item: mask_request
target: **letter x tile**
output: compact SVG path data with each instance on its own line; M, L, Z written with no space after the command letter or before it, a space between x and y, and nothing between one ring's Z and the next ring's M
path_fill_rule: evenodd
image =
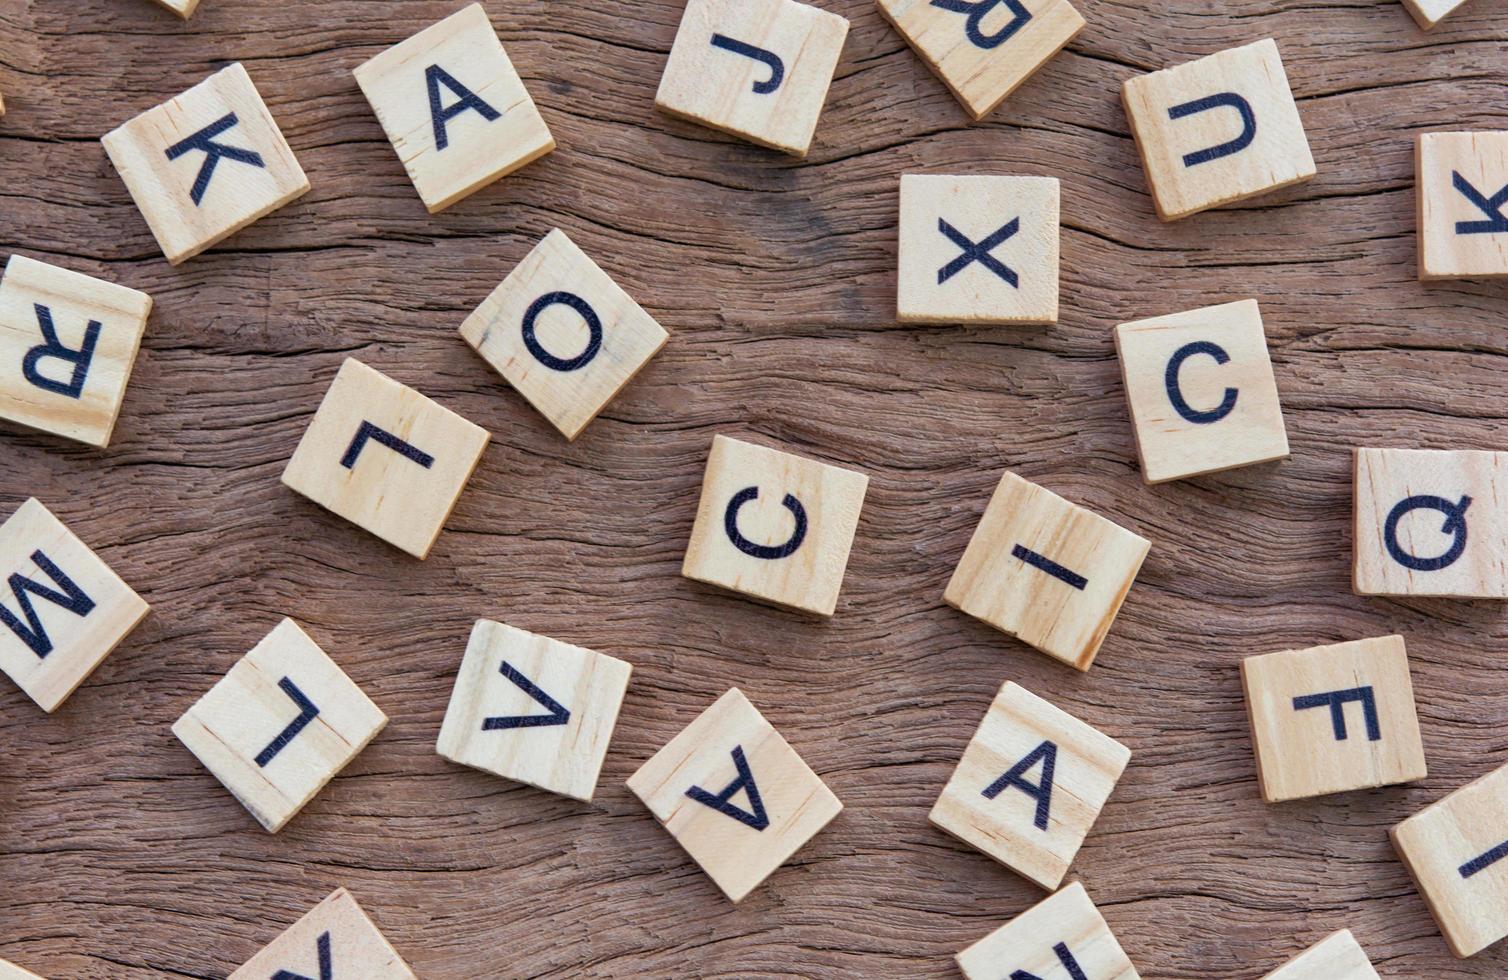
M1365 952L1349 930L1339 930L1276 970L1266 976L1262 980L1380 980Z
M353 359L346 359L282 475L283 484L417 558L426 557L490 439L486 431L418 393Z
M842 804L737 688L728 691L638 770L626 784L733 903L737 903L831 821L842 810Z
M387 725L387 717L296 623L285 618L174 724L173 733L269 832L276 833L294 816Z
M1508 131L1488 132L1452 132L1420 134L1416 144L1416 195L1418 214L1418 259L1420 280L1508 277L1508 191Z
M230 976L229 980L319 980L415 980L415 975L384 937L349 892L342 888L333 893Z
M1076 980L1139 980L1139 975L1080 882L1073 882L957 955L957 963L967 980L1029 980L1066 977Z
M105 149L169 261L175 266L306 193L309 182L243 66L236 62L181 95L134 118L101 138Z
M4 960L0 960L0 980L43 980L43 978Z

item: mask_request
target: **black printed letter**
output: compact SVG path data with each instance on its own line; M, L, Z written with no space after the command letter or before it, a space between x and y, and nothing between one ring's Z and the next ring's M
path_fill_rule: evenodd
M1406 568L1417 571L1435 571L1451 566L1464 552L1468 538L1465 514L1472 501L1472 497L1463 495L1458 503L1434 495L1416 495L1399 502L1390 512L1385 522L1383 532L1384 543L1391 557ZM1428 509L1440 511L1445 515L1441 530L1445 534L1453 535L1452 545L1440 556L1432 558L1419 558L1404 550L1397 538L1397 528L1401 518L1416 509Z
M1459 871L1462 878L1470 878L1507 857L1508 857L1508 842L1505 842L1460 866Z
M1458 235L1508 232L1508 217L1502 213L1503 206L1508 203L1508 185L1500 189L1488 199L1458 172L1452 171L1453 187L1464 196L1486 216L1486 220L1465 221L1457 222L1454 230Z
M331 934L327 930L317 938L317 951L319 971L319 978L310 978L285 969L281 969L273 975L272 980L334 980L331 946Z
M1211 357L1219 366L1230 362L1230 357L1223 348L1211 342L1200 341L1183 345L1171 356L1165 371L1165 386L1168 397L1176 412L1187 421L1196 424L1209 424L1220 421L1234 410L1239 393L1237 389L1229 387L1225 389L1221 404L1213 410L1199 411L1190 406L1183 396L1180 384L1180 374L1183 363L1191 357L1202 354Z
M434 458L413 445L368 421L363 421L340 462L341 466L348 469L353 468L368 440L375 442L387 448L427 469L433 465Z
M715 47L758 61L768 66L771 74L767 80L753 83L752 90L757 94L768 94L777 90L783 81L785 69L782 59L772 52L714 32L711 38L711 44Z
M95 602L86 594L39 549L30 555L32 561L61 588L61 592L40 584L15 572L8 577L8 583L30 628L23 626L18 617L0 605L0 620L40 658L44 658L52 651L54 646L29 598L29 593L53 603L79 616L86 616L95 608Z
M1174 106L1169 109L1169 118L1176 121L1189 116L1224 107L1233 108L1239 113L1243 127L1241 133L1228 142L1186 154L1183 158L1184 166L1190 167L1215 160L1241 151L1252 143L1257 131L1257 121L1250 103L1238 94L1226 92Z
M281 733L256 756L255 761L258 767L265 767L315 718L319 715L319 710L288 677L283 677L277 685L289 697L300 710L299 715L285 727Z
M1018 789L1036 801L1035 825L1040 831L1048 828L1056 762L1057 746L1052 741L1044 741L981 793L986 799L993 800L1006 788ZM1022 777L1039 763L1042 762L1042 775L1040 783L1034 784L1028 782Z
M1087 980L1087 977L1066 944L1060 942L1054 945L1053 949L1060 962L1068 972L1070 980ZM1027 971L1018 969L1011 974L1010 980L1042 980Z
M498 716L485 718L481 730L488 731L533 727L544 727L568 724L571 712L552 698L507 662L501 662L500 673L520 688L549 713L541 715L509 716Z
M944 10L967 15L965 30L968 40L978 48L989 50L999 46L1011 38L1031 20L1032 15L1019 0L932 0L931 5ZM985 17L997 6L1003 6L1012 16L1009 22L994 34L986 35L981 31L981 25Z
M501 114L489 104L437 65L431 65L426 70L426 76L434 138L437 150L445 150L448 146L447 122L452 118L468 110L474 110L489 122L497 120ZM449 107L442 107L440 89L442 84L460 98Z
M102 325L93 319L88 322L82 346L77 350L70 349L59 341L49 307L39 304L33 304L44 340L43 344L29 348L23 359L22 368L24 377L32 384L42 389L76 399L80 397L92 361ZM38 362L45 358L57 359L72 364L71 379L65 383L43 376L37 369Z
M1353 702L1361 702L1369 741L1378 741L1382 739L1374 694L1372 686L1362 686L1356 688L1295 697L1293 701L1293 709L1297 711L1320 707L1329 707L1334 735L1337 741L1347 741L1348 734L1344 713L1344 705Z
M741 746L735 746L732 751L732 758L738 774L737 778L715 796L697 785L687 790L686 796L746 825L758 831L766 829L769 825L769 820L753 775ZM746 791L752 810L745 810L734 805L729 800L741 790Z
M738 550L752 557L769 560L785 558L794 553L802 544L807 532L807 516L804 508L797 498L790 494L784 496L782 504L794 517L795 529L785 543L777 546L760 545L743 536L737 528L737 515L743 505L758 498L759 492L757 487L748 487L735 494L730 500L725 512L725 531L730 540Z
M207 190L221 157L265 169L263 158L256 152L215 142L213 138L238 125L237 115L232 112L187 138L166 149L167 159L172 160L196 150L206 154L190 193L191 198L196 206L200 204Z
M559 372L567 372L577 370L592 361L600 350L603 339L603 329L600 319L592 306L580 296L566 291L553 291L545 294L534 301L525 312L522 323L522 336L526 347L532 356L546 367ZM589 331L588 343L582 353L570 359L559 358L547 351L539 342L536 335L536 322L539 315L548 307L556 304L568 306L582 317Z

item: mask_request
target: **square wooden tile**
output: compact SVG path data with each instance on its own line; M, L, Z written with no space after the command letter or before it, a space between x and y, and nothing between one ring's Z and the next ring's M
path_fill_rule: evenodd
M668 333L558 228L551 231L463 323L459 331L464 339L568 439L573 440L665 344Z
M1129 761L1130 749L1010 681L1002 686L929 815L932 823L1046 889L1057 889Z
M1473 956L1508 936L1508 765L1454 792L1438 802L1395 826L1390 833L1395 849L1413 877L1454 955L1463 958Z
M0 980L44 980L40 976L16 966L8 961L0 960Z
M0 527L0 574L7 582L0 603L0 670L47 713L57 709L147 613L150 607L101 560L35 498L26 500Z
M350 894L343 887L334 892L229 977L233 980L334 980L347 977L362 980L416 980L415 975Z
M714 438L704 478L700 500L681 575L783 606L827 616L834 612L868 483L867 475L719 435Z
M992 111L1015 89L1062 50L1085 26L1084 19L1068 0L942 0L877 0L878 8L977 121Z
M1139 980L1139 975L1080 882L1073 882L974 944L957 956L958 966L967 980L990 980L1067 977L1091 980Z
M1240 666L1263 798L1270 803L1414 781L1428 775L1403 637L1390 636L1249 657Z
M425 559L489 441L488 432L408 387L353 359L345 360L281 477L284 485L415 557Z
M449 760L583 801L591 801L632 671L632 665L609 656L492 621L478 620L472 631L438 741L437 752Z
M276 833L294 816L387 725L387 717L298 625L286 617L173 725L173 733L268 831Z
M794 0L688 0L655 100L660 110L798 156L806 156L850 25L844 17Z
M1040 177L919 175L907 174L901 177L897 314L901 322L992 324L1051 324L1058 320L1060 212L1060 186L1058 178Z
M843 805L737 688L728 691L632 775L626 784L733 903L741 900L838 815Z
M1467 0L1403 0L1404 5L1423 30L1432 30L1444 18L1465 4Z
M483 6L474 3L363 63L353 72L429 212L433 214L552 151L557 144L500 42Z
M1152 484L1287 458L1289 446L1258 301L1246 300L1118 325L1114 335L1144 479Z
M0 418L99 447L109 444L152 304L151 298L143 292L13 254L0 281Z
M154 0L159 5L186 19L192 15L201 0Z
M1089 669L1151 546L1147 540L1008 471L1001 479L944 593L946 603L1080 670Z
M179 264L308 192L310 184L244 67L238 63L228 66L172 100L142 113L104 136L101 142L170 263Z
M1268 39L1217 53L1183 65L1129 79L1123 86L1123 99L1159 216L1166 222L1311 179L1317 171L1275 41Z
M1339 930L1310 948L1275 971L1265 976L1262 980L1380 980L1365 952L1349 930Z
M1501 572L1508 555L1508 528L1500 501L1508 497L1508 452L1357 449L1354 456L1354 548L1353 587L1357 594L1508 598L1508 580Z
M1419 278L1425 281L1466 278L1495 278L1508 276L1508 186L1508 131L1487 132L1448 132L1420 134L1416 142L1416 187Z

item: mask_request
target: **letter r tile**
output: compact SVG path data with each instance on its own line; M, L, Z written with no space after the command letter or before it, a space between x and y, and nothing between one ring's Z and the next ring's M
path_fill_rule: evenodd
M416 980L415 975L347 890L341 887L317 905L249 961L230 975L229 980L289 980L294 977L316 980Z
M1080 980L1139 980L1139 975L1082 885L1075 881L969 947L956 957L965 980L1033 980L1037 978Z
M1421 134L1416 141L1416 184L1419 279L1426 281L1454 279L1508 277L1508 182L1508 131L1484 132L1446 132Z

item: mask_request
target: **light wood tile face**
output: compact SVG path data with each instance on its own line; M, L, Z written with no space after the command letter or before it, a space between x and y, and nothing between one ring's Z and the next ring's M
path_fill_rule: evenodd
M1044 888L1057 889L1129 761L1131 752L1119 743L1010 681L1000 690L930 814L931 822Z
M1101 517L1007 471L995 491L943 597L948 604L1080 670L1089 669L1149 549L1151 543Z
M654 103L661 110L787 153L806 156L849 28L847 19L795 0L688 0Z
M1210 208L1248 198L1312 178L1316 171L1302 123L1274 40L1266 39L1246 46L1229 49L1180 66L1129 79L1123 86L1123 98L1160 218L1176 220Z
M236 62L177 97L134 118L103 137L101 142L166 256L175 266L306 193L309 182L243 66Z
M632 669L628 662L489 620L478 620L473 629L438 740L438 753L449 760L583 801L592 798Z
M229 980L331 980L417 980L413 973L350 894L343 888L333 893L244 965L229 976Z
M1257 300L1247 300L1118 325L1114 335L1145 481L1153 484L1286 458L1290 450Z
M842 810L842 804L736 687L727 692L637 771L626 784L732 902L738 902L829 823Z
M988 0L982 3L969 0L939 4L930 0L877 0L881 12L955 95L975 120L982 119L1022 83L1064 48L1086 25L1082 15L1066 0Z
M1504 510L1508 487L1504 480L1508 452L1358 449L1354 458L1354 590L1359 594L1508 598L1508 578L1502 573L1508 546Z
M1418 241L1419 279L1427 281L1451 279L1508 277L1508 199L1508 131L1489 132L1450 132L1421 134L1416 141L1416 198L1418 213Z
M1404 5L1420 26L1426 30L1431 30L1443 19L1464 5L1467 0L1403 0Z
M1427 770L1403 637L1390 636L1251 657L1242 661L1241 672L1264 800L1277 802L1424 779Z
M148 605L35 498L26 500L0 527L0 578L4 583L0 598L0 670L45 711L53 712L91 673L148 612Z
M559 229L551 231L462 324L461 336L568 439L574 439L667 341L667 332Z
M186 19L192 15L201 0L154 0L161 6Z
M282 483L325 508L416 557L426 557L490 439L486 431L420 394L353 359L346 359L282 475Z
M554 139L499 40L483 7L474 3L360 65L354 74L428 210L433 214L555 149Z
M1262 980L1380 980L1365 952L1349 930L1341 930L1331 935L1267 976Z
M737 591L766 601L822 615L834 613L869 478L863 474L722 436L715 436L706 470L699 505L682 570L685 577Z
M1139 980L1139 975L1080 883L1075 881L963 951L956 959L966 980L1020 980L1024 977L1056 978L1081 976L1089 980Z
M32 973L4 960L0 960L0 980L44 980L39 975Z
M1060 184L1057 178L1044 177L911 175L901 176L897 318L904 322L992 324L1051 324L1058 319L1060 235Z
M269 832L277 832L374 738L388 722L385 715L293 620L284 619L174 724L173 733Z
M1508 936L1508 767L1504 767L1460 789L1394 827L1391 833L1393 844L1429 906L1452 952L1459 957L1471 957Z

